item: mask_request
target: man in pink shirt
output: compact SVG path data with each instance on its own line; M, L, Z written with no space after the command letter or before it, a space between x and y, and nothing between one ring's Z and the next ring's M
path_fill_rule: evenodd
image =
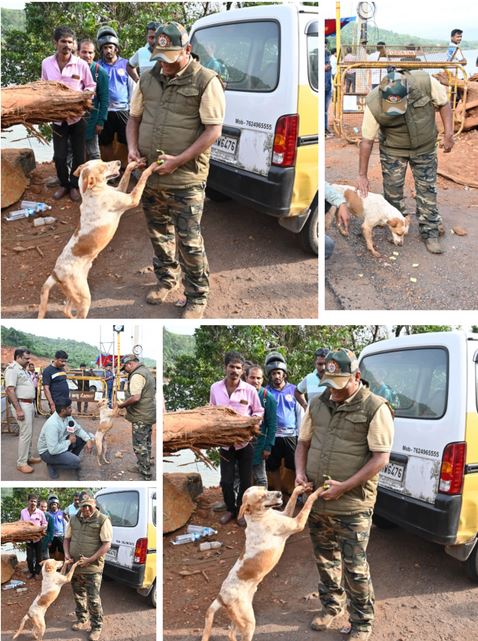
M252 466L254 446L250 441L238 445L220 448L220 468L221 478L220 482L227 510L220 520L220 524L226 524L237 516L245 490L252 486ZM217 406L230 407L239 413L246 416L263 416L264 411L255 388L241 379L243 373L244 359L238 352L230 351L225 354L225 378L213 384L210 390L210 404ZM240 484L237 499L234 490L234 477L236 462L238 466ZM245 526L244 519L238 519L238 525Z
M41 573L41 567L40 562L42 561L41 544L41 535L37 541L26 541L27 564L30 573L28 578L35 578L35 576ZM28 494L28 506L21 511L20 516L20 520L33 522L36 525L47 527L47 522L44 513L37 507L38 503L38 497L33 494Z
M75 118L53 123L53 136L54 160L57 174L61 187L54 193L53 198L57 200L69 193L72 201L79 201L81 197L78 188L78 178L73 175L76 168L85 162L85 135L86 123L83 118ZM57 27L54 32L54 38L56 50L55 54L42 60L41 79L60 82L77 91L88 90L94 92L96 85L92 77L89 66L86 62L73 54L75 43L75 34L69 27ZM70 171L67 163L68 141L71 142L73 160Z

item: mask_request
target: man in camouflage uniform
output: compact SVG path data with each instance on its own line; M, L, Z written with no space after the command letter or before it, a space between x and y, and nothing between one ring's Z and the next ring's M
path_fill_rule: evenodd
M434 111L439 110L444 129L443 145L445 152L450 152L454 144L453 135L453 117L446 90L437 80L424 71L402 72L390 71L377 87L367 96L362 127L362 139L360 144L359 175L356 186L362 198L367 196L369 185L367 174L370 157L376 135L379 134L380 160L382 168L384 197L405 215L404 189L406 170L409 164L414 177L416 194L416 209L421 237L428 251L435 254L444 253L438 237L444 232L436 200L437 156L437 131Z
M96 502L94 498L85 495L80 504L80 509L78 513L72 516L67 525L64 542L65 561L69 563L79 561L71 583L76 607L75 611L77 620L72 626L72 630L82 630L88 627L88 612L91 629L89 636L89 641L96 641L100 639L103 622L103 613L100 592L104 562L104 556L111 546L112 538L112 527L110 518L99 511L96 507Z
M326 630L342 611L348 597L349 617L351 626L350 639L364 641L370 637L374 615L374 595L366 553L377 490L378 472L388 463L393 435L393 419L392 412L386 400L374 394L361 382L357 359L351 350L341 349L326 356L326 371L320 383L329 387L322 395L314 397L307 408L301 428L296 453L296 485L312 482L314 489L322 485L327 489L315 503L309 518L309 528L319 574L319 595L323 609L311 622L312 630ZM342 585L342 572L346 574Z
M156 32L154 49L151 58L157 62L154 67L142 74L133 94L127 128L129 160L145 160L148 165L157 160L157 170L149 179L141 200L154 252L153 264L159 285L147 294L147 303L159 304L165 301L170 292L178 288L182 270L185 293L185 308L183 318L203 318L209 290L209 270L200 225L204 203L206 182L209 171L210 147L221 134L225 107L224 91L217 72L205 68L192 58L188 35L183 26L175 22L160 26Z
M134 471L139 471L144 480L151 480L151 449L152 427L156 420L155 387L155 379L147 367L139 361L137 357L133 354L125 357L121 369L128 373L128 382L126 392L126 400L122 403L118 403L118 408L127 408L126 419L132 423L132 436L133 450L137 459L137 467Z

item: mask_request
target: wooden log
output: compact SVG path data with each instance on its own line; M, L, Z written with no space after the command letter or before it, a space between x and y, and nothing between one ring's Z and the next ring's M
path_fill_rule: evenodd
M166 454L184 449L205 449L213 447L236 445L250 441L254 435L258 434L261 417L244 416L227 407L205 406L190 410L165 413L163 427L163 450Z
M82 117L86 111L91 110L93 93L88 91L76 91L62 83L51 81L37 81L31 83L2 88L1 123L2 129L15 125L22 124L28 126L49 122L62 121Z
M8 553L4 554L1 554L1 584L8 582L14 574L18 561L16 554L12 553Z
M15 542L38 541L45 535L46 530L46 526L42 527L34 524L28 521L19 520L19 521L1 524L1 543Z

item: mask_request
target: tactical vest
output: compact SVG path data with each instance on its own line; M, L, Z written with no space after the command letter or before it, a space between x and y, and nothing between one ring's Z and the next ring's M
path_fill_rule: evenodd
M147 367L143 365L141 365L128 375L128 387L125 393L126 399L130 398L131 394L129 388L129 383L132 376L136 374L143 376L146 382L142 390L140 399L137 403L127 406L126 410L126 419L132 423L140 421L150 425L156 421L155 404L155 379Z
M372 393L366 387L362 387L351 401L338 406L330 400L330 391L326 390L320 397L313 398L309 406L309 411L313 427L313 433L307 459L306 473L309 480L314 481L314 487L322 486L325 474L338 481L343 481L351 477L368 462L372 455L368 447L367 438L370 422L377 411L386 401ZM378 474L371 479L354 488L336 500L325 501L319 498L314 505L313 511L320 514L354 514L373 507L376 500Z
M380 127L379 141L381 150L393 156L404 157L412 157L433 152L435 149L437 137L437 131L435 119L435 109L431 96L431 82L429 74L425 72L416 72L412 74L404 72L408 82L409 89L407 110L404 115L388 116L383 113L381 104L382 100L379 88L372 91L366 98L366 103Z
M103 543L100 538L100 533L102 526L108 517L97 509L93 514L91 518L85 519L79 515L75 515L71 516L70 524L71 528L70 554L75 561L79 560L80 556L89 557L96 553ZM91 574L103 571L105 557L101 556L94 562L85 567L77 566L76 574Z
M217 73L205 68L193 59L182 75L169 79L159 71L161 66L157 64L140 76L140 87L144 102L144 109L140 126L138 144L141 155L146 156L148 165L157 159L159 149L166 154L176 156L192 145L203 132L205 128L200 119L199 110L202 96L207 86ZM209 170L210 148L178 168L170 175L161 176L155 173L148 180L148 187L161 190L170 189L181 189L206 182Z

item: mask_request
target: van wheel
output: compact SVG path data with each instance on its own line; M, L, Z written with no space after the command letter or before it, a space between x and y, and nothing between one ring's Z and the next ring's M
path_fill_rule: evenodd
M206 187L206 196L211 200L214 202L223 202L227 201L231 199L230 197L212 188L208 187Z
M152 607L156 608L156 582L155 582L148 596L150 603L152 606Z
M477 541L473 550L471 554L465 562L465 568L467 576L474 582L478 582L478 541Z
M392 529L396 527L397 527L396 524L381 516L376 514L373 514L372 520L375 526L376 525L378 528L383 529Z
M300 244L303 249L308 252L317 255L318 253L318 204L309 217L306 223L298 235Z

